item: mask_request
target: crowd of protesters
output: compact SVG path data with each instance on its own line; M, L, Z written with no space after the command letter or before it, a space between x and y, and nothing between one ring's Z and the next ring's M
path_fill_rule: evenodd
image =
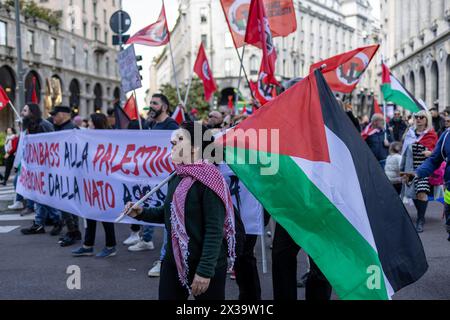
M418 233L424 232L426 211L430 201L437 201L444 204L444 213L448 235L448 239L450 242L450 197L447 182L450 186L450 171L447 166L446 146L450 125L449 110L438 113L439 107L435 106L429 110L422 110L418 112L403 116L399 108L395 110L392 118L387 124L384 114L373 114L370 123L366 123L364 117L360 118L359 124L362 136L385 172L387 177L399 195L405 203L412 201L417 212L415 224Z
M240 211L228 201L233 196L218 169L203 158L203 151L213 140L197 145L189 138L195 129L219 133L237 125L248 117L246 113L237 115L226 106L209 112L205 119L199 119L197 109L192 109L188 114L183 107L187 121L180 126L170 115L171 107L167 97L162 94L154 94L151 99L147 118L129 122L128 129L159 130L170 130L175 132L171 139L173 160L176 167L176 175L168 185L168 193L163 206L149 209L132 209L133 203L127 203L128 214L136 220L164 224L163 240L159 247L154 245L153 238L155 227L151 226L130 225L130 235L122 242L131 253L159 249L159 259L153 263L148 272L148 277L160 277L159 299L186 299L191 292L197 299L224 299L226 275L231 272L239 287L239 300L261 300L261 287L254 253L257 236L246 235L240 219ZM426 211L429 199L444 199L447 229L450 235L450 193L442 188L450 188L450 169L446 167L447 154L450 150L450 141L447 137L450 120L449 114L439 114L436 109L418 112L404 117L399 109L394 111L393 118L386 124L384 114L374 114L369 121L368 117L355 117L351 105L338 100L352 123L370 148L397 192L404 200L411 199L417 210L416 228L419 233L424 231ZM272 267L273 295L275 300L297 300L297 287L304 286L307 300L327 300L331 298L332 287L312 259L307 258L309 272L297 283L297 258L300 248L281 225L275 224L272 246ZM84 119L79 116L73 116L69 107L56 106L49 119L43 119L39 105L29 104L22 109L24 134L35 134L65 130L96 130L115 129L117 120L114 109L109 109L107 114L95 113ZM25 235L45 234L47 225L52 225L51 236L61 236L58 243L63 247L72 246L83 239L78 217L43 204L36 203L17 194L15 201L9 208L13 210L22 210L21 215L35 214L35 219L30 227L20 230ZM106 240L104 249L94 254L96 221L86 219L83 245L71 252L74 257L95 255L99 258L112 257L118 253L114 223L102 222ZM5 148L6 176L1 178L6 183L13 166L19 138L13 128L8 128ZM191 153L182 155L176 153L177 147L189 145ZM265 211L265 225L269 224L270 216ZM227 261L234 261L234 268L227 268ZM254 102L255 109L261 106ZM65 226L67 231L62 235Z

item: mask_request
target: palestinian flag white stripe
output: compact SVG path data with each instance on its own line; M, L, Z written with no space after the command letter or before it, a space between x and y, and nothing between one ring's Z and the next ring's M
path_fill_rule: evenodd
M336 207L349 222L353 226L378 254L378 252L370 225L358 177L354 166L352 157L346 145L332 132L327 128L325 128L329 150L330 159L330 163L311 161L299 158L293 157L292 158L315 185ZM383 270L383 275L387 292L387 296L390 297L395 293Z

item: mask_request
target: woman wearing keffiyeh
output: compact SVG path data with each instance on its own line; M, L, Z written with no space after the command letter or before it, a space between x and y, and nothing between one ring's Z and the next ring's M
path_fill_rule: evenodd
M168 233L167 255L162 263L159 290L159 300L186 300L191 293L198 299L223 300L225 296L226 271L228 267L227 256L233 261L235 256L235 224L233 206L229 189L220 171L203 157L205 148L213 142L212 138L208 141L196 141L194 132L200 137L204 137L205 127L199 124L191 122L185 122L172 136L172 160L176 168L176 176L169 182L167 196L163 207L146 209L140 208L132 211L128 214L135 219L152 223L165 223ZM130 202L124 210L128 210L134 205Z

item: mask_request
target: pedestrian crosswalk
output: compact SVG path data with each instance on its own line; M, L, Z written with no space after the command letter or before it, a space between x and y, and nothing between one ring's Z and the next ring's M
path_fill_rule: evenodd
M19 213L15 213L17 214L0 214L0 224L9 224L11 223L13 225L0 225L0 234L6 234L11 232L19 228L21 226L16 224L20 224L20 221L30 221L34 220L35 216L35 214L22 217Z
M0 201L9 201L14 200L15 195L15 191L14 186L10 184L6 186L0 185Z

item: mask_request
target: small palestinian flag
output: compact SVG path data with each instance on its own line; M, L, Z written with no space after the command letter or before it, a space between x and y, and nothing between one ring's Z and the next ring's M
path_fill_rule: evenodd
M238 177L271 215L312 258L330 282L340 299L390 299L395 292L416 281L425 273L428 267L422 244L405 207L387 178L378 162L338 103L320 71L316 71L268 103L251 117L229 131L220 140L225 148L225 160Z
M399 80L394 77L387 66L383 62L382 67L382 90L385 101L389 101L398 105L414 113L418 112L425 109L423 105L418 101L415 98L402 84Z

